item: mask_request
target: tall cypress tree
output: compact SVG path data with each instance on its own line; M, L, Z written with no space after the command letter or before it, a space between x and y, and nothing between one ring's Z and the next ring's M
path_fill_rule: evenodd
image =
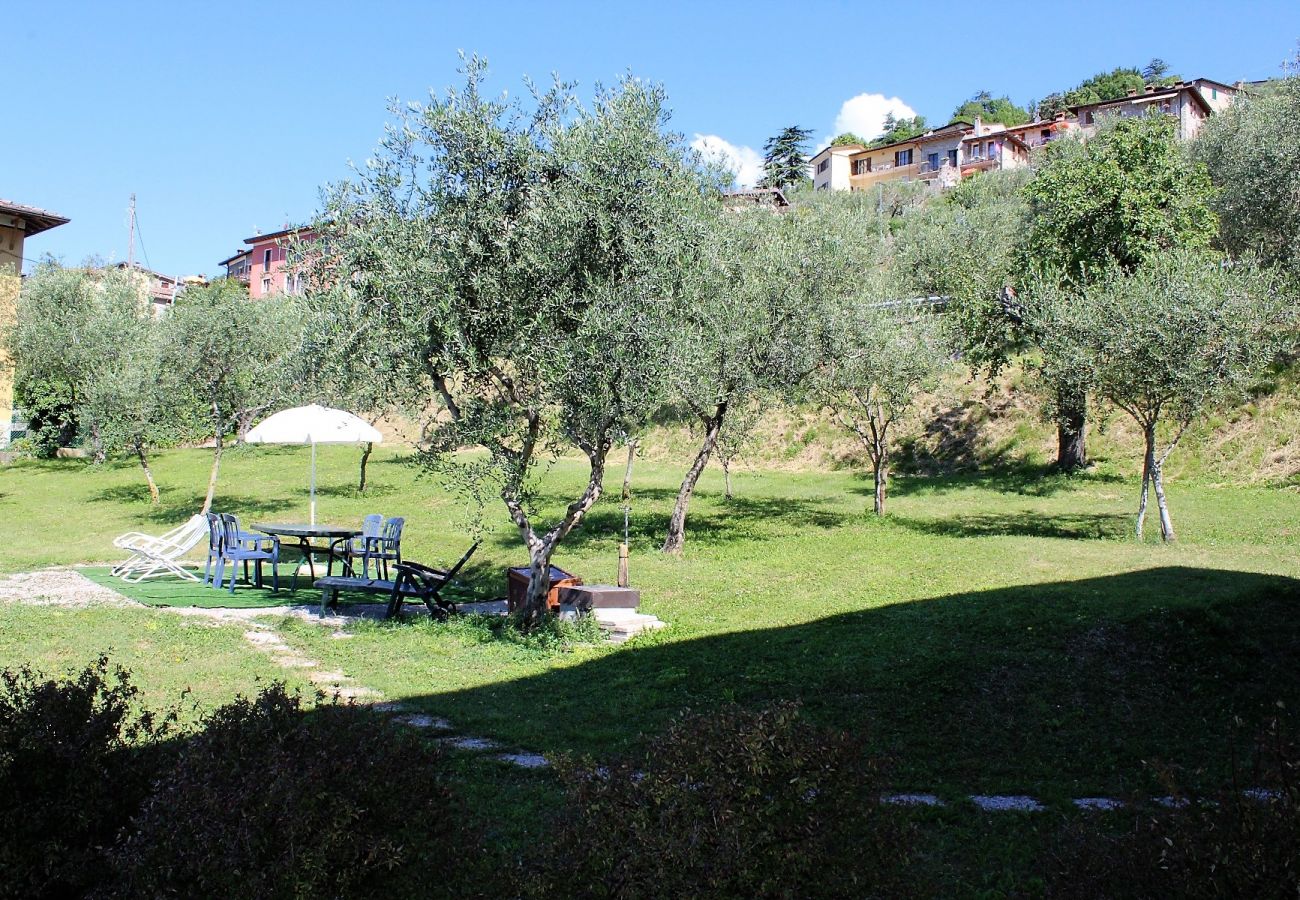
M811 129L805 129L790 125L773 137L768 139L765 144L764 170L763 187L783 188L793 184L797 185L808 180L806 146L811 134Z

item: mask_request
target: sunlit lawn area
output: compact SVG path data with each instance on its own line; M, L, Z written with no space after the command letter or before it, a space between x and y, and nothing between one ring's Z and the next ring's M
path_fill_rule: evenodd
M869 516L871 482L853 473L744 472L736 477L737 499L723 501L720 476L707 475L692 507L685 558L663 558L656 552L681 472L674 466L639 462L634 479L631 575L646 608L671 627L626 647L593 646L558 653L491 638L485 629L464 624L357 625L348 641L295 619L278 626L292 646L390 697L449 718L463 731L531 750L618 753L683 709L797 697L819 721L865 731L893 761L892 780L900 790L1031 793L1049 800L1154 788L1143 761L1165 760L1219 781L1262 718L1300 706L1300 556L1300 502L1292 491L1171 484L1171 508L1182 539L1173 547L1129 537L1136 484L1110 468L1074 480L1015 472L981 478L897 481L886 521ZM174 451L156 461L164 506L152 511L134 466L93 468L78 460L20 464L0 469L0 566L11 573L53 563L109 562L111 536L133 528L162 532L199 508L209 457L204 451ZM229 628L197 627L166 610L66 610L0 606L0 656L57 670L108 651L159 696L191 686L200 700L254 690L258 679L286 676ZM404 555L434 564L452 562L472 540L460 501L391 451L377 452L366 497L353 490L358 450L327 447L321 451L321 519L354 523L369 511L408 517ZM278 448L232 451L223 466L217 506L251 522L305 519L306 451ZM555 560L591 582L613 582L622 517L615 488ZM468 573L472 586L485 598L504 594L503 568L527 560L500 508L486 509L487 536ZM557 509L582 478L577 463L562 462L547 476L545 503Z

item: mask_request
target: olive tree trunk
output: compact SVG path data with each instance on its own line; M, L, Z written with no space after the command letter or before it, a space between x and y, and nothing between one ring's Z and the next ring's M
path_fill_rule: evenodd
M360 460L359 473L359 483L358 492L364 493L367 482L367 465L373 449L373 442L366 442L363 449Z
M1057 465L1059 469L1068 472L1086 467L1088 461L1086 445L1087 411L1086 398L1058 396L1058 450Z
M550 569L552 557L558 545L580 522L601 495L607 457L610 444L606 443L588 450L590 469L588 483L582 495L567 507L565 515L561 522L544 535L538 534L531 523L520 494L509 489L502 491L502 496L528 550L530 574L525 606L521 613L521 625L528 629L543 621L549 612L547 598L550 591Z
M213 460L206 497L201 513L205 514L210 512L215 493L224 441L224 421L215 402L213 406L215 443Z
M152 504L156 506L160 504L160 493L153 476L142 441L137 440L133 446L147 482Z
M705 425L705 434L699 452L685 476L680 488L669 523L665 542L662 548L663 553L680 554L684 548L685 538L685 527L688 508L694 490L702 473L706 467L716 444L728 407L727 401L718 402L712 415L700 415Z
M1138 540L1143 537L1145 515L1147 510L1150 490L1155 493L1160 524L1162 541L1173 542L1176 538L1169 512L1163 486L1162 472L1164 460L1168 453L1158 456L1156 450L1156 427L1154 423L1144 424L1144 455L1142 485L1135 531Z
M874 491L874 513L879 516L884 516L886 509L886 505L888 481L888 453L882 450L879 456L873 457Z

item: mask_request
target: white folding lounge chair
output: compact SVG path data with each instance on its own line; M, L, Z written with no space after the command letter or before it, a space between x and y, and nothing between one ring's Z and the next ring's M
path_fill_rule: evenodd
M138 532L129 532L118 537L113 542L116 547L130 552L130 556L111 570L111 574L129 583L137 583L148 578L171 574L192 581L199 581L198 575L186 569L183 557L208 536L208 523L203 515L195 515L184 524L160 536L153 536Z

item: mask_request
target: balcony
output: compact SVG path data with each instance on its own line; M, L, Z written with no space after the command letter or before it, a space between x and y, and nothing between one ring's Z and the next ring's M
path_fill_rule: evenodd
M963 176L971 174L1000 168L1000 161L998 157L981 157L969 159L961 165L961 172Z
M902 166L885 165L863 173L850 176L850 189L855 190L862 190L884 182L918 177L920 164L914 163Z

